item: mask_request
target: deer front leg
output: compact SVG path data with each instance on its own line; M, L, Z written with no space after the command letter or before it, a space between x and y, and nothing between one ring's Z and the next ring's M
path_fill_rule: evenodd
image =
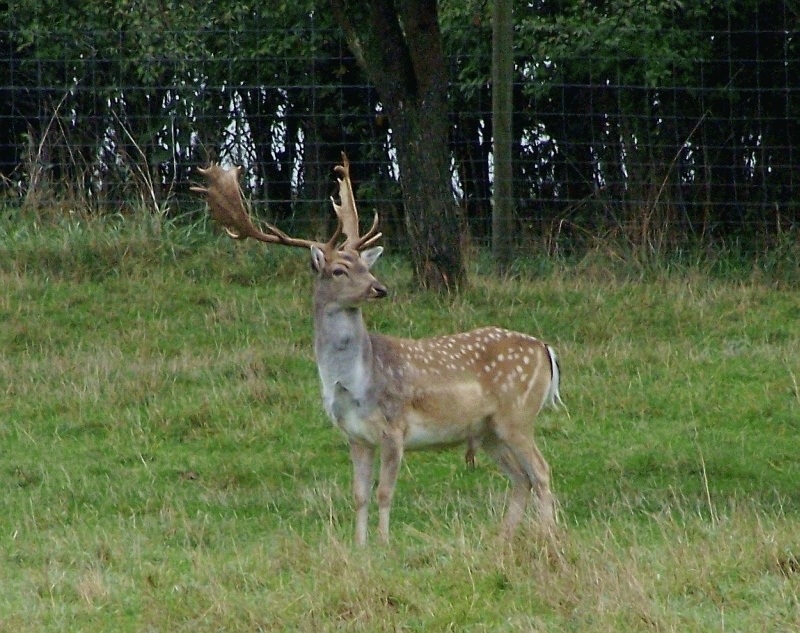
M374 448L351 439L350 446L350 453L353 466L353 495L356 513L355 538L356 544L362 546L366 544L368 523L368 509L372 486L373 478Z
M472 437L467 440L467 448L465 454L465 462L468 468L472 469L476 469L476 462L475 458L480 442L479 438Z
M400 465L403 454L403 441L402 432L390 428L385 430L381 439L380 468L379 482L377 492L379 511L379 523L378 528L380 540L384 543L389 543L389 522L391 505Z

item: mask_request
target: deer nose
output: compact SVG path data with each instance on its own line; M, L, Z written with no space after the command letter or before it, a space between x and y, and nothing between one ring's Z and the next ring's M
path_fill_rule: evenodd
M372 285L372 291L375 298L385 298L388 294L388 289L382 284L378 282Z

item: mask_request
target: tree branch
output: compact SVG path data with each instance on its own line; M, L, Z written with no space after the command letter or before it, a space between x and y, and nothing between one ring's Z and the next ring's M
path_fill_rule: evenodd
M447 83L446 66L438 20L437 0L397 0L398 7L397 11L402 25L415 77L418 83L416 87L419 97L425 99L432 89L439 89Z
M352 21L349 16L349 12L346 9L344 0L330 0L331 9L335 19L342 29L348 44L348 46L355 57L357 62L365 71L368 67L358 35Z
M384 105L390 112L416 94L416 80L410 54L393 0L369 0L365 2L349 2L345 0L330 0L331 6L337 21L345 32L349 47L377 90ZM366 4L366 14L364 14L364 4Z

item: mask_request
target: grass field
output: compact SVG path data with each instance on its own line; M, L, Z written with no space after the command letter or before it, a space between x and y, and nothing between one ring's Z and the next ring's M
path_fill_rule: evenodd
M391 547L353 548L349 461L345 442L322 414L311 346L310 275L302 254L231 242L199 228L138 221L39 223L10 219L0 232L0 631L31 631L800 631L800 293L791 256L776 268L766 256L749 267L733 257L687 256L645 270L596 252L569 262L534 258L502 281L473 265L471 287L457 297L443 298L416 292L406 262L388 252L376 272L392 291L391 299L368 306L369 325L386 333L420 337L489 323L529 332L551 342L560 353L567 412L545 412L539 419L537 441L552 467L560 514L565 565L549 564L533 515L510 547L496 540L507 482L482 455L475 470L465 468L461 451L409 454L401 474L394 506Z

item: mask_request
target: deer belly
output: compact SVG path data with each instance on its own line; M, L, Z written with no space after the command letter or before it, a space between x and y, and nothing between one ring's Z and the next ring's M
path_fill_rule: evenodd
M458 383L422 392L405 412L406 432L404 444L408 450L451 446L462 443L468 439L482 434L493 409L482 388L477 383Z

